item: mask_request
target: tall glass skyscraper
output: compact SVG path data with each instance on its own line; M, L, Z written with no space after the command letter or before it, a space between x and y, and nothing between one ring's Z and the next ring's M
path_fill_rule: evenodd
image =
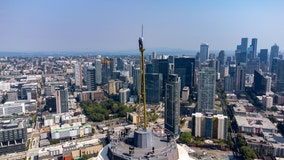
M264 72L268 71L268 49L260 49L260 52L258 56L260 60L260 69Z
M147 73L145 74L146 90L146 100L147 104L159 104L160 100L161 102L162 94L162 74L158 73Z
M200 64L206 61L209 57L209 45L206 43L202 43L200 46L199 59L200 61L199 62Z
M247 57L250 61L255 59L256 58L257 48L257 38L252 38L251 44L248 50L248 53Z
M179 78L177 74L172 74L168 76L168 81L166 84L165 104L165 116L164 114L165 122L165 129L174 134L179 134L180 115L180 76Z
M270 58L269 62L270 64L270 71L272 71L272 64L273 58L277 58L279 53L279 46L276 44L275 44L271 47Z
M191 91L193 89L195 82L195 58L183 57L178 57L180 58L175 58L174 63L174 73L179 75L178 76L180 77L181 81L181 87L182 89L185 85L186 86L190 87Z
M237 49L235 53L236 59L236 63L239 64L243 63L246 64L247 60L247 54L248 42L248 38L242 38L241 41L241 45L239 45L238 44Z

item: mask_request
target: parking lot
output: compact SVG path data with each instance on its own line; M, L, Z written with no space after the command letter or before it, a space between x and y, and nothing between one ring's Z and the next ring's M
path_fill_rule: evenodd
M189 147L192 149L197 153L190 155L193 157L197 159L208 160L216 160L229 159L228 156L232 157L233 153L232 151L228 151L216 150L205 148L193 147Z

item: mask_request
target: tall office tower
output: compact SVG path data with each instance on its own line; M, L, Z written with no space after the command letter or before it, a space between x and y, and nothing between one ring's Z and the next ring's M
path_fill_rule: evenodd
M261 72L255 70L254 73L254 83L253 87L254 91L257 95L262 95L266 93L266 89L267 79L265 79L265 78L262 74Z
M146 73L153 73L153 65L151 64L146 64Z
M206 67L205 67L201 69L198 74L199 74L198 79L199 77L198 94L198 100L197 102L198 106L197 111L200 112L212 111L214 109L215 101L215 95L216 77L216 73L214 68Z
M241 93L245 91L245 66L242 65L238 65L236 68L236 81L235 79L236 84L234 85L236 85L235 89L236 93Z
M140 93L140 87L141 89L140 84L140 68L133 68L133 89L134 93L132 94L137 95L141 94Z
M260 52L258 56L260 60L260 68L263 72L267 72L268 70L268 49L260 49Z
M87 87L88 90L91 91L96 90L96 69L93 67L89 67L87 70L86 76L86 80L85 80Z
M200 50L199 54L200 64L206 61L209 57L209 45L205 43L202 43L200 46Z
M110 58L110 68L112 72L115 71L116 71L117 65L117 58Z
M209 59L216 59L216 57L215 53L210 53L209 56L208 60Z
M247 54L248 38L242 38L241 41L241 45L239 45L237 46L237 50L235 52L236 60L236 64L242 64L240 63L246 64L247 60Z
M247 62L246 70L246 74L253 74L255 70L259 70L260 68L260 64L259 59L254 59Z
M63 87L65 86L58 86L60 87L56 89L56 112L59 113L64 113L69 111L68 104L68 90Z
M224 78L224 91L227 93L232 93L233 92L233 88L234 88L233 86L233 82L234 78L229 75L225 77Z
M183 57L178 57L180 58L175 58L174 72L176 75L177 73L181 80L181 88L183 88L185 86L189 86L192 91L195 84L195 58Z
M122 71L125 69L124 66L124 60L121 58L117 58L117 70Z
M174 64L175 66L174 60L174 56L168 56L169 72L167 73L172 74L174 74Z
M225 51L223 50L222 49L219 53L219 54L217 58L218 62L219 60L220 65L225 65Z
M252 38L251 44L248 50L248 54L247 58L250 60L254 60L256 58L257 48L257 38Z
M277 69L276 67L277 72L276 73L277 77L277 81L276 83L277 87L276 87L278 91L284 91L284 60L282 59L283 60L278 60L277 63Z
M200 52L197 52L195 56L195 67L198 69L200 66Z
M271 88L272 78L268 76L265 76L266 82L266 92L267 94L271 92Z
M165 95L165 89L166 83L168 79L169 71L169 63L167 59L155 59L152 61L153 69L153 73L161 73L163 77L163 83L162 94L164 98Z
M102 83L104 84L108 83L108 82L111 78L111 72L112 74L111 69L111 61L107 59L105 59L101 61L102 67Z
M168 82L166 83L165 106L165 129L172 133L176 135L179 133L180 115L180 76L179 78L177 74L170 74L168 78Z
M146 92L146 100L147 104L159 104L159 103L162 99L162 74L158 73L147 73L145 74Z
M271 73L276 74L277 72L277 64L280 63L278 62L282 60L280 58L276 58L276 57L272 59L272 64L270 65L271 69L270 67L271 71Z
M241 41L241 47L240 45L241 49L240 47L241 51L242 52L247 52L248 44L248 38L242 38Z
M82 67L81 63L75 63L74 66L74 70L75 82L75 86L78 88L82 88L82 83L83 75L82 77L83 72L82 71Z
M102 67L101 60L100 59L96 59L95 62L96 73L94 74L96 75L95 78L96 84L101 84L102 82Z
M152 52L152 56L151 57L152 59L156 59L157 57L156 52Z
M275 44L271 47L270 58L270 62L269 60L270 66L270 70L272 73L272 68L273 62L272 64L273 58L278 58L279 54L279 46L276 44Z
M219 61L218 61L215 59L209 59L208 61L207 59L208 67L214 68L216 72L216 74L219 73Z

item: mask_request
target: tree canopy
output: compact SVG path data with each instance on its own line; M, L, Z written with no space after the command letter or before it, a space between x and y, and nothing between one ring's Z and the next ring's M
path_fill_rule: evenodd
M183 132L183 134L182 132L179 138L179 139L182 143L189 144L191 142L191 138L192 138L191 132Z
M110 117L111 114L112 116L113 117L125 117L127 113L127 112L131 112L135 109L132 107L128 108L128 107L118 102L116 102L112 100L107 100L99 103L97 102L81 102L80 104L84 111L84 112L89 119L96 122L100 122L104 120L108 120Z

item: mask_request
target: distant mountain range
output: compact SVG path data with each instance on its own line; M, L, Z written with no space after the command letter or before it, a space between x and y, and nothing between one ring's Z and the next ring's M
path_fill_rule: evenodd
M116 55L114 56L121 55L140 55L140 53L137 48L137 50L132 49L134 50L116 51L89 51L91 52L81 51L83 52L78 51L74 52L70 51L59 51L61 52L56 51L52 52L53 51L43 52L42 51L36 52L8 52L10 51L4 52L0 52L0 57L31 57L50 56L93 56L98 55L109 56ZM146 49L145 54L146 55L148 55L155 51L157 55L164 55L162 54L178 56L184 55L195 56L198 51L194 50L175 49L165 48L160 48L158 49ZM227 55L233 55L235 51L225 51ZM217 57L219 52L219 51L210 51L210 53L215 53Z

